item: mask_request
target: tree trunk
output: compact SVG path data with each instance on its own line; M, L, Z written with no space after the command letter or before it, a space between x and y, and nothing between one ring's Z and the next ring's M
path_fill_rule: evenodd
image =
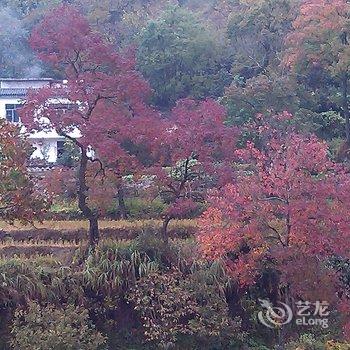
M170 222L172 218L168 216L167 215L164 219L161 233L163 242L166 245L168 245L169 241L168 230L169 221Z
M92 249L94 249L95 248L99 241L99 233L98 220L97 216L92 216L94 217L89 218L89 244Z
M279 328L277 338L277 349L280 350L285 350L286 348L287 337L288 333L287 331L290 326L290 324L284 324ZM287 285L283 291L284 297L283 299L284 303L292 308L291 301L292 303L292 299L290 295L290 289L288 285Z
M285 350L285 342L286 344L285 335L285 327L283 326L276 332L278 332L277 341L277 349L280 350Z
M122 219L127 219L128 217L128 213L125 202L124 195L124 190L122 186L121 185L118 189L117 195L118 199L118 208L120 212L120 215Z
M348 77L347 73L344 73L342 80L342 103L343 115L345 119L346 125L346 141L349 146L350 146L350 115L348 101Z
M81 147L81 156L78 177L79 188L78 193L78 205L83 214L89 221L89 243L91 248L94 250L99 241L99 237L98 216L87 204L88 192L88 187L86 181L86 176L88 160L88 157L86 153L86 149Z

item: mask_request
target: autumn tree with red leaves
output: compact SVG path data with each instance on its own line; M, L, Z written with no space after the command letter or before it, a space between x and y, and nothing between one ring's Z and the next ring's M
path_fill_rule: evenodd
M93 31L85 18L73 6L63 5L47 14L40 24L34 29L30 39L31 46L42 60L61 72L67 80L64 84L58 84L30 92L22 113L22 119L30 130L48 131L54 129L60 135L72 141L80 150L80 156L78 174L78 202L80 210L90 223L89 236L92 248L99 241L98 212L88 205L89 196L94 186L94 182L87 183L87 175L91 168L96 169L95 176L100 176L108 169L112 169L115 174L120 177L129 172L134 171L139 167L137 152L130 151L138 147L128 147L129 145L145 145L156 138L152 133L156 125L155 112L145 104L150 94L150 89L146 81L136 72L133 52L117 53L111 45L104 42L101 36ZM78 137L72 136L79 133Z
M274 120L280 128L271 127L261 116L258 124L251 125L259 137L259 147L251 143L237 153L240 164L234 182L214 192L210 200L210 206L200 220L200 232L198 239L203 255L210 259L222 259L226 264L228 271L243 288L256 283L265 268L274 269L279 277L278 292L280 298L298 297L304 300L327 300L339 305L338 295L340 282L336 273L329 265L329 259L334 256L349 257L350 237L350 178L345 169L329 160L327 145L313 136L305 136L294 133L286 124L291 116L285 113L278 116Z
M335 79L335 84L341 96L341 101L340 106L342 110L346 123L345 133L348 146L350 145L350 117L348 95L349 95L350 51L349 41L350 29L350 5L348 1L344 0L306 0L301 3L299 14L293 23L293 30L287 37L286 41L288 48L284 60L286 64L298 72L302 74L310 70L324 70Z
M38 185L35 185L31 178L27 168L27 163L30 153L30 146L21 133L16 125L12 125L0 119L0 219L11 223L15 220L19 220L25 223L40 219L44 209L49 202L48 197L45 197L39 190Z
M175 218L181 218L197 207L197 203L204 203L206 192L209 187L218 186L225 180L225 175L228 176L230 167L229 161L232 157L237 136L237 129L225 125L226 110L214 100L197 101L189 99L179 100L169 117L164 123L164 131L160 137L163 141L158 150L160 154L160 160L155 168L156 177L155 181L163 197L169 205L164 215L162 234L163 240L167 243L168 239L167 228L170 221Z

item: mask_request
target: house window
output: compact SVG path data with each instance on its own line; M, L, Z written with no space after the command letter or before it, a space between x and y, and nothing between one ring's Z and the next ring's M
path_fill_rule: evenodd
M14 123L19 123L20 121L19 115L18 111L21 106L21 104L7 104L5 105L6 113L6 117L7 121Z
M57 141L57 158L61 158L65 150L65 141Z

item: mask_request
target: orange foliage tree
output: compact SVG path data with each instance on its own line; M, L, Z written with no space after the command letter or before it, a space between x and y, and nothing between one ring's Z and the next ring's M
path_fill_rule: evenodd
M17 219L25 222L29 222L35 219L40 219L42 213L44 208L48 203L48 199L42 196L37 186L33 181L28 172L26 165L30 152L30 147L23 135L21 135L17 126L8 123L4 121L0 120L0 219L9 222Z
M278 292L279 296L285 298L292 296L308 300L327 300L331 303L339 304L339 282L337 274L329 265L329 259L335 256L348 257L350 244L350 177L346 170L329 159L327 145L311 135L305 136L295 133L289 128L274 128L261 117L259 123L252 125L252 129L257 130L257 146L249 142L245 148L237 153L241 163L235 177L235 182L228 185L220 191L214 192L210 201L210 206L200 220L200 232L198 238L203 254L210 259L223 259L230 274L244 287L254 284L266 268L274 270L279 277ZM275 117L276 125L285 126L291 116L286 113Z

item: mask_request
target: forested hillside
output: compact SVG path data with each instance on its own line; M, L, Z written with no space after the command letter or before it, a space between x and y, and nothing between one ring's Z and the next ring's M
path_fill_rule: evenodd
M38 60L27 42L33 28L50 9L62 3L71 3L87 16L92 26L117 48L133 46L137 51L137 67L154 89L152 100L155 106L164 110L171 108L179 98L190 97L203 99L211 96L228 108L231 122L238 125L246 122L257 113L289 111L297 118L299 127L312 132L327 140L334 140L346 136L342 97L344 84L340 67L347 58L347 41L341 39L342 24L347 18L330 5L321 13L311 10L307 16L300 13L301 0L248 1L226 0L198 1L194 0L176 1L109 1L62 1L56 0L34 1L7 1L1 0L0 41L2 49L0 55L0 77L61 77L59 73ZM327 27L328 22L333 23L331 27ZM330 31L334 37L330 38Z
M0 118L0 350L151 350L155 349L206 350L350 350L350 2L345 0L0 0L0 78L20 78L16 80L2 79L0 93L4 118ZM44 143L54 146L56 161L50 161ZM40 148L42 157L32 157ZM27 83L35 86L22 88Z

